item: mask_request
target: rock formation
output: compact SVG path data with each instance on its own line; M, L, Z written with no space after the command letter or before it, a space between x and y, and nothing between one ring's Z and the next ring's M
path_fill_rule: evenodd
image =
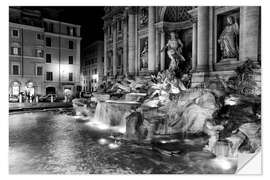
M120 82L105 86L102 92L106 92L106 102L110 99L114 99L108 107L114 107L105 111L101 114L110 113L110 117L114 117L115 121L124 118L121 122L126 122L126 138L139 141L151 141L157 136L181 134L188 137L191 135L200 136L203 134L208 136L208 142L204 149L210 151L219 156L235 156L239 149L246 150L253 152L261 146L260 137L260 89L252 79L251 76L255 67L249 60L236 70L236 76L231 78L227 81L218 76L204 83L203 88L189 88L183 84L182 78L188 74L182 74L179 79L173 72L167 70L160 72L156 75L151 75L149 79L142 79L134 80L127 78ZM128 101L138 103L134 108L125 108ZM100 94L96 94L97 99L102 99ZM119 110L119 103L124 105Z

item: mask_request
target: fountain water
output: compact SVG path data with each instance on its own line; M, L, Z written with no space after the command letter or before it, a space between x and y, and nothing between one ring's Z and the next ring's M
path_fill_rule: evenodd
M104 102L99 102L96 107L95 113L94 116L94 120L97 120L103 123L103 124L110 125L110 120L109 122L108 114L106 112L106 108L107 104Z
M140 103L134 101L114 100L106 100L104 101L98 101L93 119L92 118L90 122L88 122L89 125L94 126L100 129L109 129L116 132L125 133L126 129L126 116L131 113L132 110L140 105Z

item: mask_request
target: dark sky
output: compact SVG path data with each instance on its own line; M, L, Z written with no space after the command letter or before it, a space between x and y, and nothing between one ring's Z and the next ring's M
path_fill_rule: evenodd
M82 47L97 40L103 40L103 22L102 18L104 15L104 7L98 6L60 6L58 7L39 7L44 12L42 13L46 16L51 16L47 18L49 18L58 19L67 22L81 25L81 37L83 38L82 43Z

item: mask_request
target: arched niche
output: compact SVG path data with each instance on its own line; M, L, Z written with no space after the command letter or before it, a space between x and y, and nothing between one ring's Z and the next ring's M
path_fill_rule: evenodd
M190 19L191 19L191 15L187 12L192 9L192 6L166 6L161 9L160 16L160 20L166 22L181 22L186 21Z
M194 8L191 6L168 6L160 9L159 13L160 21L157 26L159 29L165 32L165 41L167 42L170 37L170 31L174 31L181 40L184 45L183 49L183 55L190 65L191 61L192 53L192 17L189 13L189 11ZM169 67L170 60L166 53L165 58L165 69Z

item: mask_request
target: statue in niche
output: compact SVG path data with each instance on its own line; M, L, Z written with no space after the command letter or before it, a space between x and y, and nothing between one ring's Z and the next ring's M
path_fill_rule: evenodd
M170 62L169 68L168 70L172 72L176 72L177 71L179 67L179 63L182 61L185 61L185 59L182 55L182 51L183 45L182 41L177 36L175 32L171 32L170 34L170 38L167 43L166 46L161 49L161 51L163 51L168 48L167 53L171 61Z
M229 58L238 58L239 49L238 48L238 43L239 27L233 16L229 16L226 18L227 24L226 26L219 37L218 42L220 46L221 52L221 57L222 59Z
M112 51L109 51L107 57L107 71L108 75L111 75L112 73L112 67L113 69L112 62L113 64L112 59L112 55L113 55Z
M146 9L142 9L141 11L140 18L140 25L141 27L147 25L148 21L148 13Z
M142 50L140 54L141 64L141 68L147 68L148 66L148 42L147 38L144 42L144 45Z

